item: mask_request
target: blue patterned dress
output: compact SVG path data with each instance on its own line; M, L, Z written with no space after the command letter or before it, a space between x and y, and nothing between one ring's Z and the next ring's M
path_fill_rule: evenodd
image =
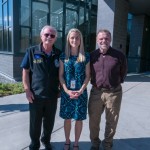
M87 93L87 89L84 90L82 94L77 98L79 99L70 99L69 95L68 94L64 92L63 87L61 90L61 95L60 112L60 117L64 119L69 119L82 120L86 119L87 111L87 101L88 97ZM86 62L77 62L77 56L70 56L69 61L65 62L65 55L63 52L60 57L60 59L64 64L64 79L66 83L67 88L70 89L70 85L71 79L75 79L76 81L76 86L74 90L79 90L82 86L85 79L85 72L86 64L89 62L90 58L89 54L87 53L85 53L86 60L84 61Z

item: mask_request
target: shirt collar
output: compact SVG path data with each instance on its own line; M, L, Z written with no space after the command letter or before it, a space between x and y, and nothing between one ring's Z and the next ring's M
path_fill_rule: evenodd
M108 55L109 54L111 50L111 45L105 54L101 53L100 49L99 48L99 53L103 55Z
M41 53L47 56L54 56L55 55L54 46L53 47L52 51L48 54L45 53L42 49L42 41L39 46L39 49Z

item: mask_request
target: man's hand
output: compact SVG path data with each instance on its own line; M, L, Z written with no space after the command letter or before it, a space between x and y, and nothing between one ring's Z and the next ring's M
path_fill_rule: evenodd
M30 91L32 90L25 90L26 94L26 97L30 103L33 103L34 97L32 92Z

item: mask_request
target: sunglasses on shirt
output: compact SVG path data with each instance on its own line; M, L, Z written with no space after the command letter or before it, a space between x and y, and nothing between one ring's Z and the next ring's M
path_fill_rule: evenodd
M55 38L55 35L47 33L44 34L45 37L49 37L50 35L51 38Z

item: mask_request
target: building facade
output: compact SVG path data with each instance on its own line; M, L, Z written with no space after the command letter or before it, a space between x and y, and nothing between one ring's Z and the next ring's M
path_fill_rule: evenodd
M43 26L48 24L53 26L57 29L58 33L58 37L57 41L55 45L64 52L65 45L65 41L67 33L71 28L76 28L80 29L82 33L84 38L85 50L90 52L96 48L96 32L101 28L105 28L111 31L112 35L112 46L119 50L123 51L126 55L128 60L128 64L129 72L133 72L150 71L150 14L144 14L141 12L137 15L136 11L133 9L136 3L134 3L132 7L130 0L71 0L17 0L17 4L15 0L0 0L0 75L8 80L13 81L21 81L21 71L20 64L25 52L27 47L40 43L40 31Z

